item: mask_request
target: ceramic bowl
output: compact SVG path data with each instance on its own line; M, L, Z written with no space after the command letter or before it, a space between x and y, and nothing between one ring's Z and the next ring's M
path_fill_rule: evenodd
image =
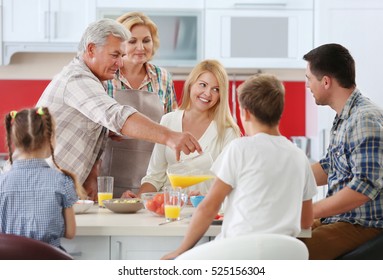
M103 200L104 206L111 211L117 213L134 213L138 211L143 208L143 204L141 200L142 199L134 198L121 198L117 199Z
M93 206L94 202L95 201L89 200L79 200L73 205L74 211L77 214L85 213L86 212Z

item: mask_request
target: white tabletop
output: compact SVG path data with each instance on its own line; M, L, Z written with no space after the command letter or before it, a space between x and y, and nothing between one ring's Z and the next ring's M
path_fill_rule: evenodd
M187 217L182 220L163 225L158 225L166 220L164 217L155 216L146 210L142 209L135 213L129 214L118 214L106 209L97 207L99 205L94 205L88 212L81 214L76 214L77 231L76 235L79 236L184 236L190 221L190 215L194 212L195 208L187 206L181 211L181 217ZM221 230L221 225L211 225L204 236L217 236ZM311 230L302 230L298 237L311 237Z
M187 217L182 220L163 225L158 225L166 220L164 217L155 216L146 210L142 209L135 213L127 214L120 214L114 213L108 209L100 208L95 204L88 212L81 214L76 214L77 231L76 235L81 236L114 236L118 235L131 236L184 236L189 223L191 214L196 210L190 206L186 206L181 213L181 217ZM212 225L205 234L205 236L215 236L221 231L221 226Z

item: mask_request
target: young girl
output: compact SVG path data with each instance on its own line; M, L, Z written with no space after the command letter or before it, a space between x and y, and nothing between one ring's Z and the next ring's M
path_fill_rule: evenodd
M56 164L54 156L54 123L47 107L42 107L31 109L26 109L19 112L13 111L6 115L5 122L9 155L9 160L11 167L8 171L0 175L0 233L20 235L43 241L60 248L60 238L64 237L70 239L74 237L76 227L74 211L72 207L79 197L83 198L85 193L81 186L77 183L73 175L62 169ZM57 167L60 171L51 168L44 160L50 156ZM13 153L12 146L17 154L17 160L13 160Z

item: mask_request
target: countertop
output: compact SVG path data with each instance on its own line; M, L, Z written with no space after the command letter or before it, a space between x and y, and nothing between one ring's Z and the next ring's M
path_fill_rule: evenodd
M145 209L142 209L135 213L125 214L118 214L106 209L97 207L99 205L94 205L91 209L84 213L80 214L76 214L77 236L184 236L190 221L189 216L196 210L191 206L186 206L181 213L181 217L188 217L182 220L163 225L158 225L166 220L164 217L155 216ZM221 230L221 225L211 225L204 236L217 236ZM311 230L303 230L298 237L311 237Z

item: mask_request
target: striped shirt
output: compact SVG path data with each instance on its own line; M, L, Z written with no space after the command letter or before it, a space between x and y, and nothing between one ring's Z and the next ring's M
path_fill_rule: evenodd
M321 166L328 175L328 183L329 189L327 197L331 196L343 189L346 186L353 190L368 196L370 200L361 206L345 213L323 219L323 223L331 223L342 221L369 227L383 228L383 197L382 193L383 179L383 110L378 107L365 97L356 89L349 98L344 107L340 115L335 117L330 137L330 144L325 158L320 161Z
M165 69L154 65L149 63L145 63L144 66L146 69L146 75L140 86L136 89L140 90L144 90L150 92L157 93L161 102L164 106L164 114L175 110L178 106L176 97L175 92L174 85L171 74ZM133 89L130 84L128 80L117 71L113 80L107 81L107 91L109 95L113 97L116 90L121 89Z
M61 167L70 171L77 175L80 183L84 182L96 160L100 155L101 150L107 136L107 129L119 134L127 118L137 110L129 106L123 106L119 104L107 94L102 82L93 74L81 58L76 57L52 80L43 93L36 106L47 106L56 121L56 141L55 156L58 163ZM48 161L52 167L52 161Z
M14 161L10 170L0 175L0 233L14 234L28 237L42 241L58 247L60 244L60 238L64 236L65 232L63 209L71 207L77 201L77 197L72 179L55 169L51 168L44 159L24 159Z

